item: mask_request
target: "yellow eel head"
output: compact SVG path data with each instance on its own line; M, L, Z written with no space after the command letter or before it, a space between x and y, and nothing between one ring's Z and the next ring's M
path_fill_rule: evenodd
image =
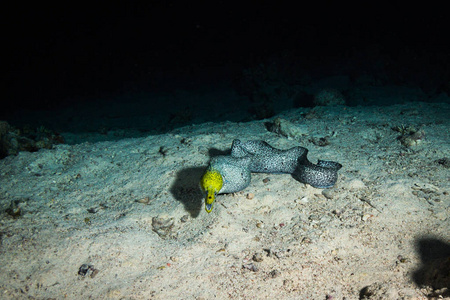
M221 189L223 185L223 179L221 174L216 170L211 169L207 169L207 170L201 179L200 183L202 190L206 193L205 204L205 210L209 213L212 211L215 198Z

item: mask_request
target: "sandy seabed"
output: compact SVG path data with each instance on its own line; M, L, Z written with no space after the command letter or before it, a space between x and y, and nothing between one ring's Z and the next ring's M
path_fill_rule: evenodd
M344 106L289 110L275 117L291 122L299 135L289 138L268 130L267 120L244 123L208 123L181 128L166 134L116 141L57 146L53 149L21 154L0 160L0 238L0 299L340 299L424 299L428 296L449 297L450 279L450 104L417 102L390 106L348 107ZM318 159L337 161L343 165L335 188L323 190L306 185L285 174L253 174L250 186L240 193L218 196L215 208L209 214L204 211L203 197L198 182L211 156L226 153L235 137L244 140L264 140L275 147L283 149L299 145L309 149L309 159L315 163ZM399 139L402 127L423 130L421 137L405 147Z

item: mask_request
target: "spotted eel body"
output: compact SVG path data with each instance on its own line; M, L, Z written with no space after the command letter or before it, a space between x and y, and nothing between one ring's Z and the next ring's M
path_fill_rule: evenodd
M294 178L301 182L309 184L314 187L319 188L328 188L333 186L337 180L337 171L343 166L336 162L319 160L317 164L311 163L307 158L308 149L298 146L285 150L281 150L273 147L264 141L259 140L255 141L249 141L244 143L237 139L232 142L231 155L224 156L220 156L212 158L206 171L201 180L200 185L206 194L205 205L205 209L209 213L212 209L216 194L232 193L240 191L246 188L250 183L251 177L251 173L283 173L292 174Z

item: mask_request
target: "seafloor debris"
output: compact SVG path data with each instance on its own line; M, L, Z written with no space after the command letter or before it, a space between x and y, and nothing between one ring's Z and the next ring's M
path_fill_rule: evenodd
M255 262L259 262L263 261L264 257L262 253L260 252L258 252L254 254L252 258Z
M270 131L281 135L286 137L295 139L296 140L300 139L303 136L308 135L308 131L306 127L304 127L301 125L295 124L287 120L281 118L277 118L272 122L274 123L270 123L266 124L266 128Z
M174 226L174 220L168 216L159 216L157 217L153 217L152 220L152 230L157 233L160 237L164 239L169 236Z
M420 129L416 129L415 127L411 126L400 125L400 126L391 127L393 128L391 129L398 132L401 134L398 138L402 145L409 148L410 147L416 146L420 144L425 138L425 134L424 130Z
M281 272L278 270L275 269L271 271L270 270L269 274L271 278L275 278L279 276L280 274L281 276Z
M437 163L442 166L446 168L450 168L450 158L447 157L443 157L443 158L436 160L436 164Z
M244 264L242 267L245 269L247 269L253 272L257 272L259 269L255 264L251 263L247 264Z
M21 202L18 200L13 200L12 202L11 200L10 206L5 210L7 214L13 217L14 218L18 218L23 215L22 214Z
M329 142L330 137L328 136L324 136L326 137L319 137L321 138L313 137L310 140L314 145L322 147L326 146L330 144L330 140Z
M14 128L4 121L0 121L0 159L10 155L15 155L22 151L28 151L33 152L43 148L51 149L54 145L64 143L63 137L57 133L50 130L42 126L35 129L27 127L20 129Z
M150 202L150 197L143 197L145 198L141 198L137 200L134 201L136 202L148 205Z
M77 274L83 277L89 277L93 278L98 274L99 270L94 268L92 265L84 264L82 264L79 269Z
M395 297L393 298L389 298L393 296L393 291L389 290L389 286L385 283L380 283L376 282L363 288L360 292L360 299L394 299Z

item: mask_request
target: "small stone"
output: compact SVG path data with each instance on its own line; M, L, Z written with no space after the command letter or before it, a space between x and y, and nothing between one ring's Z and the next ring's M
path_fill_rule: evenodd
M88 212L94 214L97 212L97 208L91 208L87 209Z
M250 200L253 199L255 195L252 193L248 193L246 197L248 197L246 198Z
M264 228L264 223L260 222L257 222L256 225L257 228Z
M297 203L301 203L305 204L309 202L309 200L307 196L303 196L303 197L297 200L294 201Z
M312 242L312 240L308 237L304 237L301 242L302 243L307 244L311 244Z
M322 191L322 195L326 197L325 198L329 199L333 199L336 193L335 194L335 190L331 189L325 189Z
M410 259L401 255L397 255L399 256L397 258L399 263L407 263L411 262Z
M152 230L158 234L161 238L166 238L170 233L174 226L174 220L168 216L166 215L162 215L164 216L153 217L152 220Z
M336 209L331 212L338 217L340 217L342 215L342 211L338 209Z
M263 183L267 183L271 180L268 178L264 178L263 181Z
M371 214L364 214L362 217L362 221L364 221L364 222L373 217L373 215Z
M243 268L247 269L251 271L256 272L259 270L257 266L252 263L248 263L250 264L243 265Z
M181 217L180 221L183 223L187 222L189 219L189 215L185 214L187 215L185 215L182 217Z
M275 278L279 276L280 274L281 276L281 272L277 270L272 270L269 274L271 278Z
M90 267L88 264L82 264L79 268L78 275L85 276L86 276L87 273Z
M262 253L256 253L254 254L252 259L256 262L260 262L263 261L263 257Z
M77 274L83 277L89 276L89 277L93 278L98 274L99 270L94 268L92 265L84 264L82 264L79 269Z
M144 204L149 204L150 200L150 199L149 197L146 197L136 200L136 202Z

